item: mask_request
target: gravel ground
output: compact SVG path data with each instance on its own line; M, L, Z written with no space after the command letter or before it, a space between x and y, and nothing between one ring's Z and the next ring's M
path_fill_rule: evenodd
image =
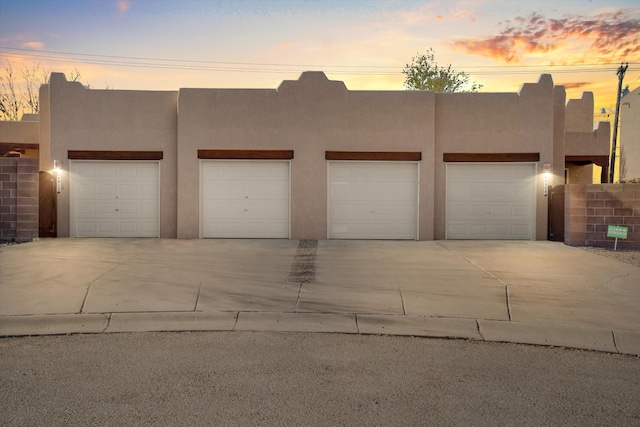
M618 261L630 264L635 265L640 267L640 250L620 250L614 251L610 249L595 247L584 247L583 249L596 254L618 260Z

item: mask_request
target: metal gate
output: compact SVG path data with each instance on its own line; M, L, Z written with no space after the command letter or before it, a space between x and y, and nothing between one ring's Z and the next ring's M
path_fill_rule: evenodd
M39 237L57 237L57 226L56 203L57 199L56 186L56 180L55 176L45 171L39 171Z
M558 185L551 188L549 192L548 215L548 240L564 242L564 218L565 208L564 185Z

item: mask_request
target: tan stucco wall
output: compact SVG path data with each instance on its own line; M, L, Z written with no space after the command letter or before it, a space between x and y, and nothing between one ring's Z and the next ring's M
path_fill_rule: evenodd
M97 90L85 89L79 82L67 82L63 73L52 73L49 85L50 131L50 161L57 160L62 161L62 192L58 196L58 236L62 237L69 236L69 169L68 150L163 151L164 157L160 164L160 237L176 238L176 176L177 92Z
M436 124L435 177L435 239L445 239L446 207L446 165L443 161L443 153L540 153L537 203L536 239L545 240L547 233L547 202L543 192L542 164L549 164L553 169L554 111L554 86L550 75L542 75L538 83L523 85L519 93L436 93Z
M53 162L50 153L51 148L50 133L50 89L48 84L41 86L39 90L39 160L40 170L51 172L53 169Z
M564 86L555 86L554 88L553 139L553 158L549 185L552 186L565 184L565 155L566 147L565 143L566 109L566 92Z
M609 140L610 132L610 127L608 122L598 122L598 127L596 130L587 132L565 132L565 156L607 156L610 154L609 150L610 144Z
M12 150L17 147L25 151L21 157L34 158L38 159L39 129L38 121L28 120L24 119L32 119L32 117L23 117L23 120L18 122L0 121L0 144L2 144L3 150L0 155L7 150ZM6 145L15 143L16 147ZM21 146L21 144L31 144L28 146Z
M592 131L594 127L593 122L594 100L593 93L589 92L584 92L579 99L569 99L566 106L565 127L567 132L588 132Z
M433 172L434 94L430 92L388 92L348 91L342 82L330 81L321 72L306 72L296 81L284 81L277 90L180 89L178 108L178 185L181 190L178 196L178 238L197 238L199 234L199 171L198 149L277 150L294 150L294 158L291 163L291 238L327 239L327 164L324 151L422 151L420 189L419 226L421 239L433 239Z
M201 149L236 150L294 150L294 157L291 161L291 237L297 239L325 239L327 235L327 168L326 151L373 151L420 152L419 240L445 239L446 166L443 153L539 153L536 207L536 239L544 240L547 236L547 201L543 193L542 165L549 164L553 175L549 185L562 183L564 172L565 131L598 136L592 129L583 129L592 119L592 100L585 96L565 111L565 92L563 87L555 87L550 75L542 75L537 83L525 83L518 93L470 93L436 94L424 91L349 91L342 82L328 80L322 72L306 72L297 80L285 81L276 89L181 89L175 92L88 90L78 83L67 82L63 74L53 73L49 86L43 86L41 95L40 144L52 146L50 154L40 160L50 168L54 159L63 161L63 191L59 198L59 237L69 234L68 150L143 150L164 151L161 163L161 237L199 238L200 161L196 152Z
M0 121L0 142L7 143L38 144L39 140L39 127L37 121Z
M580 165L569 163L567 166L567 184L593 184L594 168L594 164Z
M609 155L610 143L610 128L608 122L598 122L594 131L593 118L594 102L593 93L587 92L582 94L581 99L572 99L567 102L565 118L565 156L596 156Z

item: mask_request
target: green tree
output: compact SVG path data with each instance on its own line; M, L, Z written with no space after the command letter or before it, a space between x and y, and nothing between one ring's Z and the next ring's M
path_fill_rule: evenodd
M428 90L436 92L477 92L483 86L476 82L470 82L470 76L464 72L458 72L453 69L451 64L445 67L439 66L435 59L435 53L431 47L425 54L419 54L411 59L411 63L406 65L402 72L405 76L404 86L409 90Z
M40 64L29 66L23 66L21 70L21 78L17 76L10 62L7 60L7 64L0 73L0 120L11 121L18 121L22 114L37 114L39 111L39 89L41 85L48 83L50 73ZM67 77L69 81L78 81L80 78L80 72L75 68Z

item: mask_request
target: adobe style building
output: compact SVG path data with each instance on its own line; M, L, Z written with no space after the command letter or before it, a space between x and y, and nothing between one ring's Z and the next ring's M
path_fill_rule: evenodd
M57 187L57 237L240 238L345 239L512 239L547 240L549 187L583 179L582 168L599 163L607 174L610 128L604 121L593 131L593 94L566 103L564 86L554 86L551 75L542 75L537 83L525 83L518 93L436 93L424 91L350 91L343 82L330 80L321 72L304 72L297 81L283 81L277 89L180 89L176 91L129 91L88 89L56 72L41 90L37 141L23 141L0 125L1 144L38 143L40 169L53 173L54 165L60 166Z
M620 109L620 120L624 125L620 125L618 142L620 149L620 159L616 161L619 162L620 180L634 180L640 183L640 86L631 92L626 94L621 100Z

